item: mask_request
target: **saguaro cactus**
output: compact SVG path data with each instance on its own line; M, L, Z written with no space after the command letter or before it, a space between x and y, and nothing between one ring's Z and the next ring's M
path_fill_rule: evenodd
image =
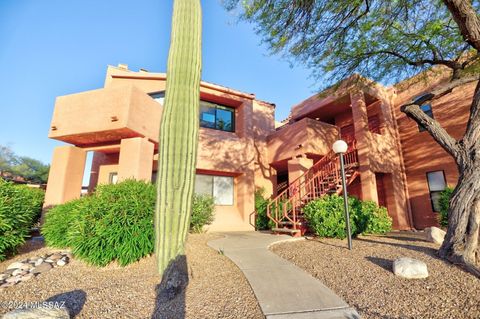
M155 217L155 228L156 232L155 249L159 273L163 274L170 263L183 253L189 226L196 165L199 122L199 98L201 71L201 9L200 0L175 0L173 10L171 38L168 60L165 103L161 123L159 142L159 152L157 182L157 199Z

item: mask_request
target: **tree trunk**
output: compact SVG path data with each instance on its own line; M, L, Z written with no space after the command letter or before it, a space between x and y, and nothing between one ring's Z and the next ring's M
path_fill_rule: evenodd
M439 251L439 255L443 258L447 259L453 263L466 266L466 268L480 277L480 271L476 269L479 255L478 247L480 215L480 168L478 164L470 163L466 169L460 173L459 181L455 189L450 203L447 234L443 243Z
M404 105L401 110L418 123L424 126L433 138L455 159L460 175L450 203L447 234L439 252L440 256L454 263L461 265L480 278L479 260L480 256L479 245L480 217L480 80L476 87L472 101L469 118L464 137L458 141L449 135L440 125L437 121L431 118L423 112L418 104ZM451 91L453 87L453 82L432 92L429 98L431 100L442 96ZM456 81L460 84L468 83L464 78ZM423 103L427 101L416 102Z
M189 227L196 166L199 123L199 98L201 71L201 11L200 0L175 0L173 9L171 39L168 61L165 103L161 121L159 141L159 153L157 183L157 198L155 216L155 252L157 260L158 271L161 275L173 261L183 254L185 242Z

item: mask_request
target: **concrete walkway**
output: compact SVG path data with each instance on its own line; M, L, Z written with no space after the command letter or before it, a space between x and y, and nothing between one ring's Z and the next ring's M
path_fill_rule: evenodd
M267 319L320 319L333 318L337 319L346 318L351 319L360 318L356 311L352 308L333 292L319 281L301 269L270 251L268 247L274 243L289 240L296 240L289 236L283 235L274 235L257 232L234 232L222 234L226 237L210 241L208 245L224 254L229 258L243 271L255 294L262 310Z

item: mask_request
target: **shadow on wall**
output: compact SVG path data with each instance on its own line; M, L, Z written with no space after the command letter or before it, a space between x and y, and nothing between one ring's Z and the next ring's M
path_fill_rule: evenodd
M162 281L156 288L156 294L155 307L151 318L154 319L173 318L180 319L185 318L185 311L186 307L185 298L186 289L188 285L189 281L188 267L187 260L185 255L180 255L172 262L170 264L162 277Z
M56 295L47 299L46 302L53 302L62 305L64 305L67 309L71 318L75 318L81 311L86 301L87 294L82 290L75 290L59 294Z

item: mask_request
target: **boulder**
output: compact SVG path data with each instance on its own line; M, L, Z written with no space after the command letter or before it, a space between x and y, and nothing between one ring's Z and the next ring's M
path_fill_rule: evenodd
M6 274L0 273L0 281L2 281L10 276L10 274Z
M16 269L18 269L22 267L23 266L25 265L21 262L15 262L11 264L7 267L7 270Z
M427 240L434 243L441 245L443 243L446 233L446 232L441 229L437 227L429 227L424 230L426 235Z
M405 278L410 279L415 279L426 278L429 276L427 266L424 262L415 259L404 257L395 260L393 264L393 271L395 275Z
M53 319L69 319L70 317L67 308L28 308L26 309L16 309L5 314L2 318L5 319L46 319L44 318Z
M38 266L34 268L33 268L31 272L34 274L43 273L49 271L52 267L52 265L48 263L43 263Z

